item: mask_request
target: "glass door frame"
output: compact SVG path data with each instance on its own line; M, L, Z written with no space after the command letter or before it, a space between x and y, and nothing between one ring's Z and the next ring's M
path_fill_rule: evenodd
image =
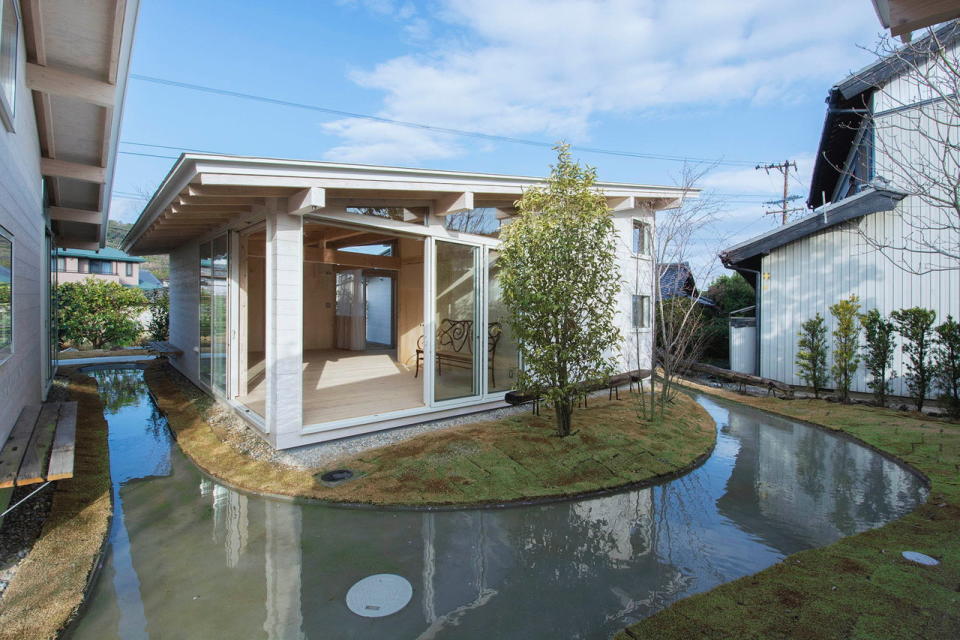
M487 349L485 345L483 329L486 325L487 318L486 297L486 277L482 272L485 266L487 252L485 244L461 239L430 237L425 251L429 256L429 272L426 276L424 314L424 373L425 398L427 406L434 408L448 408L473 405L482 402L487 394L487 379L482 373L486 371L487 361ZM474 329L471 339L473 354L472 371L476 392L469 395L443 400L436 399L436 310L437 242L467 246L474 250L474 280L475 284L473 293L474 311L473 315Z

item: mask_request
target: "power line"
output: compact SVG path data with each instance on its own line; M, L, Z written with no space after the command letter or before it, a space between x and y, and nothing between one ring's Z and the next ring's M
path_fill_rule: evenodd
M409 128L453 135L546 148L552 148L555 144L546 142L432 125L352 112L254 94L240 92L139 74L130 74L130 78L141 81L211 94L318 112L341 117L360 119ZM712 164L727 166L751 166L756 163L745 161L702 158L624 151L582 146L570 146L582 152L616 156L677 162Z

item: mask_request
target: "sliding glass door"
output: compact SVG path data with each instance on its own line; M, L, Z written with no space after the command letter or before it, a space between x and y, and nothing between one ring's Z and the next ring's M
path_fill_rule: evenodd
M435 309L434 317L435 335L434 400L441 401L472 397L481 394L477 372L483 355L479 348L479 276L478 278L479 247L437 240L435 244L436 267L434 287Z
M199 257L199 355L198 374L200 381L212 388L226 394L227 367L228 285L228 235L222 235L209 242L200 244Z

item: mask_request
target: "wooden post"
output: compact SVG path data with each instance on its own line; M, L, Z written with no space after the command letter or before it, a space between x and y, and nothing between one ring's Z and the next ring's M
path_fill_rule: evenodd
M277 199L268 199L266 238L266 370L267 384L265 404L265 420L271 443L279 449L296 444L302 425L302 348L303 218L288 214L285 207L279 205Z

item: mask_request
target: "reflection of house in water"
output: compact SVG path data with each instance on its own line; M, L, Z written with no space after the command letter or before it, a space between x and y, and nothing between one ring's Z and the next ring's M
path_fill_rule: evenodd
M583 520L593 523L596 534L604 537L610 543L608 557L614 566L630 562L652 550L652 491L648 490L629 492L572 504L572 511Z
M902 467L873 453L865 447L815 428L764 415L764 427L749 416L731 413L729 425L730 433L740 439L741 448L724 495L717 503L721 512L745 531L759 530L762 522L778 522L785 526L768 530L765 541L786 554L809 546L827 544L839 538L876 526L900 515L917 500L922 488L916 478Z

